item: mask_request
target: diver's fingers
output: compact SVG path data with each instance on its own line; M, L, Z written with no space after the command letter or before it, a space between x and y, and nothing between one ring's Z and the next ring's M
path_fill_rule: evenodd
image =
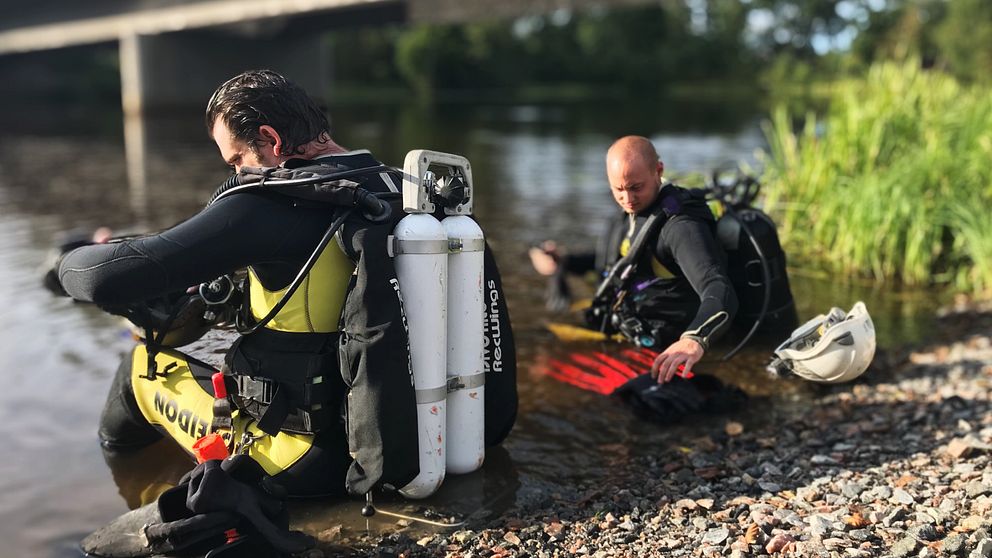
M692 369L696 363L698 363L701 358L701 355L697 356L692 354L688 354L685 361L684 366L680 371L683 378L688 379L694 376Z
M668 382L672 380L678 370L678 366L686 359L684 353L676 352L671 355L667 362L665 382Z
M653 376L657 378L658 383L665 383L670 381L673 367L674 354L666 350L666 351L658 355L655 361L655 365L652 370L654 371Z
M650 373L651 377L657 379L659 378L660 369L665 357L665 353L661 353L656 356L653 361L651 366Z

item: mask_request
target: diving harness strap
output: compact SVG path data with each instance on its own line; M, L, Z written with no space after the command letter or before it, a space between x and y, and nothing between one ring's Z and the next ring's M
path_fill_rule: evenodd
M244 336L260 332L286 305L305 280L324 250L347 219L360 209L364 218L372 222L381 222L390 218L392 210L384 195L371 192L349 178L361 179L371 175L401 172L395 168L383 165L321 173L300 169L305 164L313 165L313 161L290 160L286 167L264 168L246 168L223 184L212 197L211 204L227 196L246 191L269 190L305 200L344 208L327 229L309 257L280 299L262 318L249 324L251 310L245 289L246 302L236 317L237 331ZM312 412L320 409L323 403L306 398L311 405L310 409L297 408L282 382L266 377L254 377L233 371L239 395L251 401L257 413L259 429L271 435L278 434L292 413L294 431L314 432L319 426ZM322 379L318 377L304 379L303 392L320 392L317 385Z
M630 289L630 285L639 260L648 242L661 227L669 216L668 210L663 207L649 216L644 225L632 242L626 254L614 263L599 286L593 298L591 309L598 324L598 330L605 333L610 329L612 317L623 303Z

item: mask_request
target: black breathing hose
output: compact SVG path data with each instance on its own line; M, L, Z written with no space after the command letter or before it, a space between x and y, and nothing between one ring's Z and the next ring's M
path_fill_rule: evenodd
M732 209L729 204L724 208L733 218L737 220L754 247L761 263L764 281L764 295L761 310L755 322L743 340L733 349L721 357L721 361L728 361L736 355L752 337L761 325L766 315L771 296L771 273L767 258L764 253L754 234L737 212Z
M236 321L236 329L243 335L248 335L257 331L271 321L283 308L301 284L318 259L323 250L348 217L356 210L355 206L347 209L338 217L331 224L313 252L285 292L283 296L264 317L250 327L245 326L242 320L244 315L252 310L249 308L238 314Z

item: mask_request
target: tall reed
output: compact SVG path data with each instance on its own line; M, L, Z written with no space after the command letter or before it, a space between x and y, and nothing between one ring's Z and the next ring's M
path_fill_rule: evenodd
M832 270L849 275L866 275L881 280L900 280L912 284L949 283L961 290L978 294L992 293L992 95L987 89L967 88L941 72L921 70L917 63L873 65L864 79L841 82L833 87L830 107L822 118L807 113L802 129L793 130L794 115L781 108L775 110L765 130L769 143L763 178L766 208L778 217L788 251L815 258Z

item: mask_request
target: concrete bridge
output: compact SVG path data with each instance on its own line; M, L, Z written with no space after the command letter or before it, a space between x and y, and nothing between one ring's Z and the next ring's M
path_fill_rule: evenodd
M38 82L60 83L67 79L33 53L89 45L117 43L119 50L125 150L131 204L140 222L149 212L148 193L154 179L149 160L150 144L154 138L143 115L160 108L203 106L216 85L245 69L264 67L277 69L319 97L330 90L331 60L322 59L330 49L320 43L329 31L355 26L394 23L460 22L517 17L552 12L559 9L578 10L599 6L682 1L678 0L86 0L45 0L43 9L31 2L0 0L0 55L16 69L6 75L8 90L13 83L22 95L34 94L32 80L15 77L19 73L36 76Z
M4 2L0 31L0 56L116 41L119 45L123 108L126 114L138 114L150 108L203 102L215 86L226 78L248 68L271 67L282 71L314 93L328 91L330 62L321 58L320 40L326 31L354 26L390 23L453 22L516 17L565 9L581 9L595 6L646 3L652 0L88 0L49 0L41 10L32 2Z

